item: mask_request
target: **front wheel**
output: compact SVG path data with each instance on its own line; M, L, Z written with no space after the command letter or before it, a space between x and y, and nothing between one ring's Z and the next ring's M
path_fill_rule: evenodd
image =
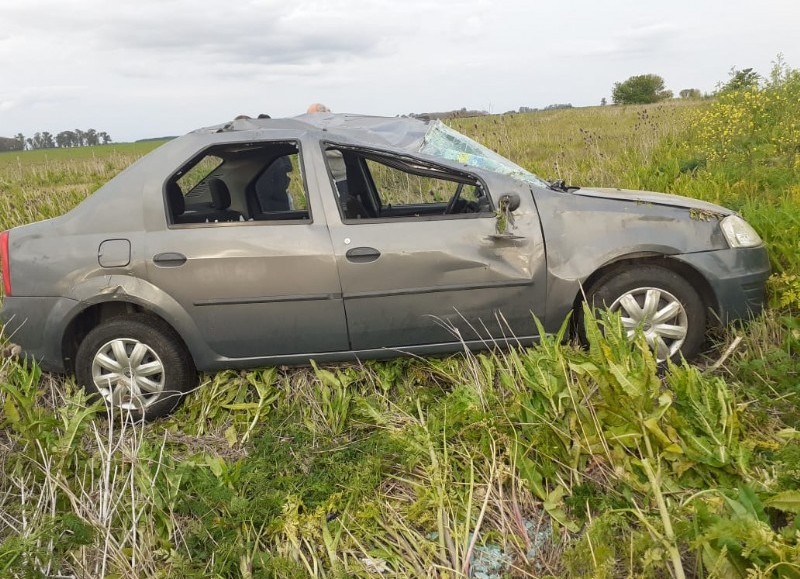
M613 312L618 312L630 338L638 329L642 331L658 362L664 362L668 359L677 360L682 356L687 359L695 357L700 351L704 341L707 320L704 304L698 293L687 280L672 270L652 265L642 265L630 269L618 270L604 277L589 290L587 297L593 310L604 307Z
M104 322L90 331L81 344L76 354L76 379L90 393L100 396L110 408L125 410L136 420L151 420L168 414L177 407L185 393L197 384L197 373L191 358L178 335L162 319L143 314L116 317Z

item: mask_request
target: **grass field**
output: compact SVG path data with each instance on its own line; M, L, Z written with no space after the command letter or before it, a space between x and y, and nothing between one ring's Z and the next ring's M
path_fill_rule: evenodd
M17 151L5 152L0 152L0 167L5 168L12 166L18 167L22 166L29 167L63 163L73 163L77 161L103 159L116 156L127 158L129 163L131 158L137 158L160 146L165 141L143 141L145 142L111 144L96 146L69 148L41 149L21 152Z
M202 375L202 385L171 418L144 426L103 419L104 410L89 405L72 380L41 374L35 366L6 358L0 368L0 575L22 577L740 577L800 577L800 240L800 131L797 126L800 78L788 70L783 80L756 92L706 101L565 110L456 120L454 126L542 176L574 184L645 188L693 196L735 207L759 230L769 247L776 274L770 284L770 309L759 319L716 335L698 366L671 366L661 373L641 340L629 345L615 318L588 324L589 349L583 350L555 336L528 350L350 365L263 369ZM0 229L63 213L155 144L0 154Z

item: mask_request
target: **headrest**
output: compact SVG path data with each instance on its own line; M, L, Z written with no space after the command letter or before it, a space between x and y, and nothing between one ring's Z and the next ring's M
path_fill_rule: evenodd
M277 172L289 173L293 171L292 163L288 156L284 155L274 160L272 164L270 165L269 170Z
M185 201L183 193L177 182L171 182L167 184L167 198L169 206L171 209L174 217L176 217L184 213L185 209Z
M211 178L207 182L211 196L211 203L214 208L218 210L225 210L229 208L231 203L231 197L227 186L221 179L215 178Z

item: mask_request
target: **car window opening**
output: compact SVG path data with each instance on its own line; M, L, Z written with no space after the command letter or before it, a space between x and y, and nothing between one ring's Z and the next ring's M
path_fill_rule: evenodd
M416 160L389 156L367 151L328 147L325 151L325 158L331 178L335 186L340 212L344 221L367 219L402 218L436 219L495 215L492 202L483 185L476 177L463 173L449 172L445 169Z
M419 152L461 163L468 166L476 167L523 181L537 187L548 188L551 184L481 144L458 132L438 120L430 125Z
M303 175L299 147L295 142L271 142L245 145L238 143L212 147L190 161L172 176L166 185L166 200L171 224L241 223L259 221L298 223L310 221L307 192Z

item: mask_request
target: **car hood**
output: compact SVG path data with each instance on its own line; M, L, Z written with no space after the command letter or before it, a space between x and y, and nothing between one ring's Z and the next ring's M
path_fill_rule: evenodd
M573 195L616 200L647 204L662 205L706 212L722 216L735 213L729 209L707 202L683 196L647 191L613 188L596 188L586 189L582 188L573 192Z

